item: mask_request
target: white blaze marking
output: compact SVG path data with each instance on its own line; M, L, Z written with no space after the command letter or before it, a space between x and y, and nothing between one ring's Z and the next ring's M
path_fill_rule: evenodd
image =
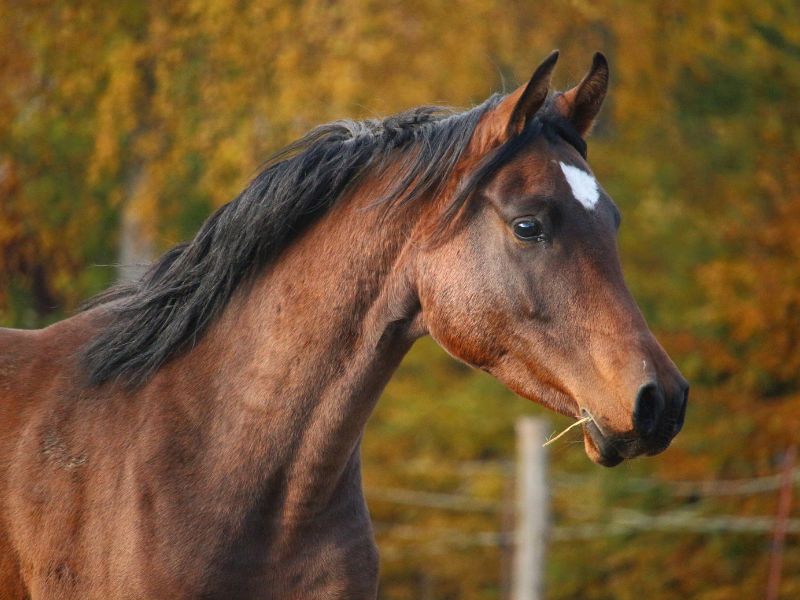
M575 198L588 210L594 210L599 198L599 190L597 181L592 175L574 166L560 162L559 165L570 187Z

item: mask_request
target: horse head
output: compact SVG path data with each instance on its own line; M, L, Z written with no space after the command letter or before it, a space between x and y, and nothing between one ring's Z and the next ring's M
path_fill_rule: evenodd
M585 451L594 462L609 466L641 454L655 454L664 450L683 425L689 385L651 332L623 279L616 239L621 220L618 208L596 179L587 161L584 139L598 115L608 87L608 65L602 54L596 54L590 71L577 86L563 93L550 92L550 77L558 56L555 52L538 67L529 82L495 104L482 115L453 180L430 217L444 220L444 234L420 247L416 265L420 318L426 332L452 355L493 375L515 392L564 415L583 421Z

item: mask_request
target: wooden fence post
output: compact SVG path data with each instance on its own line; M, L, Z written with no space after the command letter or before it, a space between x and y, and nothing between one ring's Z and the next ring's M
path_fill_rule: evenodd
M524 417L518 421L516 427L518 450L517 477L517 513L514 562L513 591L513 600L541 600L543 591L543 580L545 552L549 521L549 497L546 472L547 449L543 447L547 434L547 423L540 418Z

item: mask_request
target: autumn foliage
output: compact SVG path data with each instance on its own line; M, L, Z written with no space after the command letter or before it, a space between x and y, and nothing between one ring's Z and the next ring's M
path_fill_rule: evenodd
M553 47L563 51L555 82L561 89L579 80L596 49L607 53L613 71L609 100L588 148L591 165L624 214L620 242L627 278L652 327L693 385L687 426L667 453L606 471L588 463L578 444L556 444L551 451L555 534L550 547L546 581L549 598L754 598L763 596L769 552L769 533L647 527L612 530L625 514L772 517L778 500L774 491L731 496L677 494L673 482L771 476L800 430L800 10L795 0L528 2L494 0L374 2L275 1L57 2L0 0L0 324L35 328L62 317L117 277L116 263L158 252L192 234L212 208L234 197L268 154L319 123L342 117L368 117L431 102L467 107L522 81ZM385 394L364 440L365 484L382 553L382 598L503 598L506 591L509 547L495 534L509 529L515 417L539 411L486 377L455 363L426 339L413 350ZM797 533L790 536L784 563L783 598L800 597L800 550ZM459 508L423 506L397 490L420 490L474 501ZM581 523L600 527L595 536L574 537Z

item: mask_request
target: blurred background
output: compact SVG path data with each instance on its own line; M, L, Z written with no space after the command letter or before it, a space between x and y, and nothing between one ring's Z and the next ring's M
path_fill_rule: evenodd
M800 9L796 0L624 1L405 0L399 1L174 0L170 2L51 2L0 0L0 326L39 327L69 315L79 303L127 273L113 265L142 262L193 234L209 212L242 189L268 154L320 123L343 117L371 117L433 102L466 107L523 82L552 48L562 49L554 83L562 89L575 84L587 70L594 50L605 51L613 68L610 94L588 149L592 168L625 215L619 241L627 279L651 326L693 385L686 425L667 453L607 470L589 463L574 431L549 448L548 475L552 525L545 566L547 598L759 598L765 596L778 500L800 482L799 470L787 470L790 486L780 484L788 450L800 437ZM515 422L521 415L544 415L555 432L568 424L446 356L428 339L411 351L378 405L364 440L365 486L381 551L382 599L503 599L509 596L514 519ZM780 585L781 598L800 598L800 517L789 518Z

